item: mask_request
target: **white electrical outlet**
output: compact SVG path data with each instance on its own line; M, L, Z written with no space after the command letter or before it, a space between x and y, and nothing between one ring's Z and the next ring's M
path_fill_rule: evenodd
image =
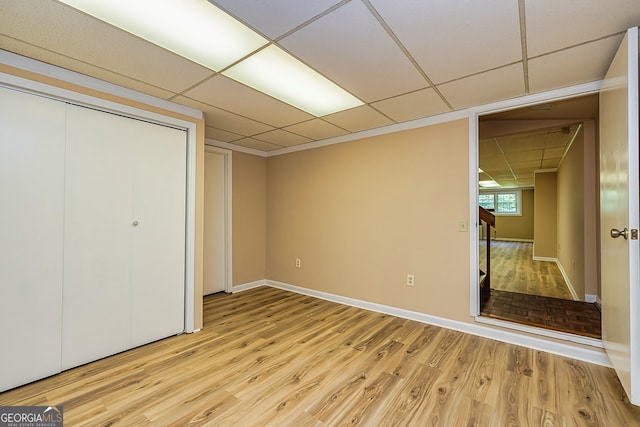
M406 284L409 286L414 286L415 280L415 276L412 274L408 274L407 277Z
M468 228L467 221L459 221L459 231L462 232L467 232L468 230Z
M297 268L301 268L301 259L296 259L295 262L295 267Z

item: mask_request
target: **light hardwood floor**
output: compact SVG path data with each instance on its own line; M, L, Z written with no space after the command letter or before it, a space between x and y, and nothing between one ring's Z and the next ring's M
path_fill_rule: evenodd
M0 394L0 405L64 405L65 426L179 426L196 425L219 426L490 426L640 426L640 408L628 404L613 370L466 334L267 287L234 294L209 297L205 300L205 327L201 332L169 338L59 374L53 377Z
M533 261L533 244L528 242L498 241L491 241L491 288L506 291L573 300L571 293L557 264L550 261ZM480 266L485 265L486 251L482 243L480 249Z

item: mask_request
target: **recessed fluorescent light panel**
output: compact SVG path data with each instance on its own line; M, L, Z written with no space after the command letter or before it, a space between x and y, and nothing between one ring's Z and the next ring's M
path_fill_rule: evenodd
M275 45L261 49L270 42L206 0L59 0L64 3L215 71L221 71L243 58L248 57L222 73L224 75L316 116L321 116L363 105L361 101Z
M222 74L272 96L316 116L322 116L361 105L364 103L348 93L321 75L275 45L271 45L241 62L224 71Z
M485 188L500 187L500 184L493 180L486 180L484 181L479 181L479 186Z
M266 39L233 18L205 0L61 0L62 2L135 35L215 71L221 70L268 43Z

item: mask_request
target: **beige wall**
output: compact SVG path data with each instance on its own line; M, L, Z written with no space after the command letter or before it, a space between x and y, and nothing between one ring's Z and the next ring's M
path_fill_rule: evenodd
M597 149L597 125L595 121L587 121L583 122L584 130L584 227L585 257L584 265L585 289L585 294L600 296L599 257L599 230L598 226L599 208L599 171L598 167L599 161Z
M469 321L469 233L458 231L458 221L469 221L468 120L452 122L268 158L267 278L311 289L457 320ZM415 274L415 287L406 286L407 273ZM302 268L295 268L295 258L302 259Z
M558 170L557 179L557 222L558 226L557 257L580 299L584 299L585 294L598 295L597 226L597 192L598 194L596 163L596 130L594 121L586 121Z
M195 219L195 246L194 250L195 264L194 315L194 329L201 329L203 321L202 285L203 281L203 251L204 189L204 119L196 119L136 101L91 89L71 83L56 79L52 77L31 72L12 67L5 64L0 64L0 72L28 79L34 81L69 90L77 93L84 94L167 116L181 119L196 124L196 189L195 202L196 206Z
M533 189L523 189L521 192L521 215L496 215L496 225L494 238L505 240L526 240L533 241L534 235L534 193Z
M534 257L551 258L556 258L557 254L556 250L557 240L557 172L540 172L535 174L534 209Z
M233 285L245 284L265 279L266 269L267 172L267 158L233 151L232 157L233 209L232 229L233 270L232 277Z
M557 173L557 257L578 297L582 300L584 299L584 250L585 246L584 237L584 150L583 141L584 133L580 131L566 155Z

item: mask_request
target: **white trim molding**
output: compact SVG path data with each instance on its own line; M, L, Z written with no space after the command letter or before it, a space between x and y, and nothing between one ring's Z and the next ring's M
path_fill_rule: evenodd
M232 256L233 252L232 247L233 242L232 233L233 228L232 223L232 187L232 163L233 165L232 157L233 153L232 150L209 145L205 145L205 152L215 153L223 156L224 160L224 202L225 206L224 219L224 257L226 261L224 268L225 270L224 275L225 279L224 288L224 292L232 292L232 283L233 261Z
M591 94L598 93L602 85L602 80L587 83L559 89L515 98L470 108L467 110L469 122L469 176L470 224L478 224L477 213L478 200L477 196L478 190L478 169L479 165L478 152L479 137L478 132L479 116L535 105L541 103L563 100ZM470 313L474 318L480 313L480 292L478 271L479 267L478 236L477 229L470 227L470 252L471 256L470 271Z
M581 299L578 295L569 278L561 262L557 259L556 260L556 264L558 267L563 277L568 289L572 296L573 300L578 301L582 300Z
M552 262L557 263L557 259L552 257L545 257L535 256L535 255L531 258L535 261L537 261Z
M129 100L141 102L145 104L183 115L198 119L202 119L203 115L201 111L173 102L120 86L66 69L49 64L23 56L4 50L0 49L0 63L8 65L19 69L54 78L69 83L76 84L83 87L96 90L104 93L121 97Z
M540 257L535 255L531 258L535 261L552 262L556 264L560 271L566 284L569 291L574 301L581 301L581 299L578 295L569 278L564 268L559 259L551 257Z
M261 157L267 157L267 153L263 151L242 146L230 143L208 138L206 138L205 141L206 146L215 147L221 148L253 155Z
M611 362L602 349L601 341L563 333L518 325L523 327L515 328L513 322L502 322L491 319L470 323L443 318L422 313L370 302L305 288L272 280L266 280L262 283L256 282L254 287L264 285L346 305L390 315L474 335L507 343L526 347L607 367L611 367ZM533 337L521 334L525 332L539 335L539 337ZM590 346L591 348L578 347L569 342ZM553 341L546 338L553 338L567 341L567 343ZM494 327L507 328L509 329L498 329ZM495 327L484 326L490 325Z
M257 281L232 286L231 291L231 293L235 293L244 291L268 285L266 280L259 280Z

